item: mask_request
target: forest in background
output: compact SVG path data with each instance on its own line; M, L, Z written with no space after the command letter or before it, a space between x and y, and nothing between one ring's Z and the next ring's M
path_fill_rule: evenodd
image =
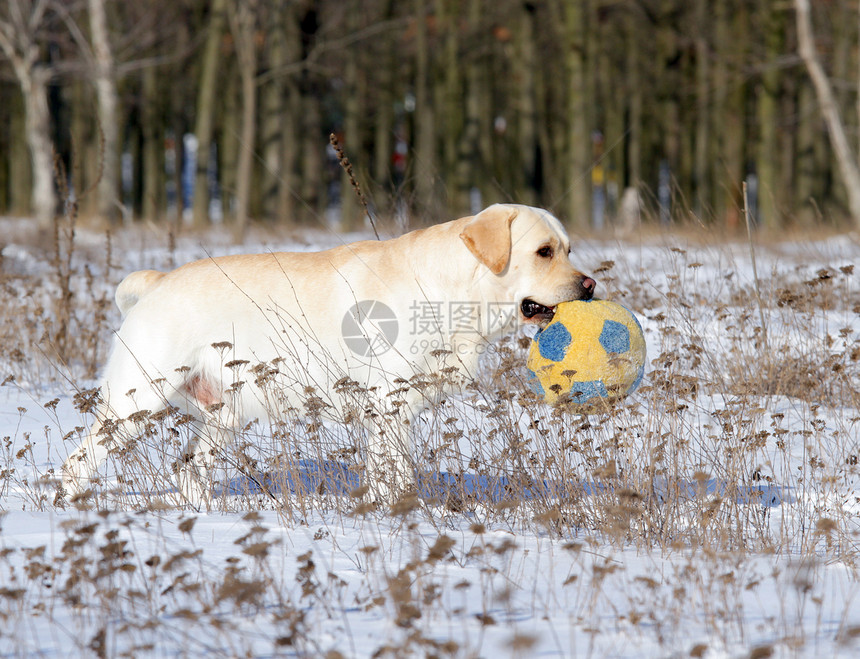
M0 215L30 215L47 222L68 198L75 199L81 216L113 222L183 220L199 228L223 219L242 231L249 221L307 223L337 210L346 229L359 225L363 211L328 141L333 132L354 166L357 179L378 217L412 216L425 223L446 220L499 200L547 206L575 228L631 222L631 210L661 222L690 220L731 228L742 222L742 182L748 182L752 214L765 227L840 223L856 215L857 186L847 185L817 88L802 57L794 3L779 0L266 0L5 0L0 7ZM860 143L858 40L860 22L857 0L815 0L812 7L816 59L824 69L855 169Z

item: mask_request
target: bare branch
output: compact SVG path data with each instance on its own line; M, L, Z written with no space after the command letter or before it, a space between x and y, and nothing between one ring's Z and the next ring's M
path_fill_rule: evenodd
M41 23L48 8L49 0L37 0L37 1L31 12L28 26L28 33L34 35Z
M860 169L848 141L835 97L828 77L817 57L808 0L795 0L799 53L804 62L816 92L820 111L826 123L841 175L848 194L851 215L856 223L860 223Z
M59 3L57 10L57 14L66 26L73 40L79 49L88 67L92 67L94 63L93 53L89 41L83 33L77 22L71 15L66 5Z
M408 24L409 18L403 17L379 22L341 38L317 43L304 59L295 62L279 68L270 70L257 77L257 84L260 86L276 79L296 74L306 69L313 69L317 60L327 53L345 48L353 44Z

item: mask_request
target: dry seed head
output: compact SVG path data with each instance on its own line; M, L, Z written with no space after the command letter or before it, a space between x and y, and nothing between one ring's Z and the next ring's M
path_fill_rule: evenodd
M446 535L440 535L428 551L427 562L430 563L438 561L445 557L456 543L454 539Z
M420 507L420 502L417 496L413 493L407 493L391 505L389 512L391 515L398 516L403 516L407 515Z
M349 494L350 498L357 499L361 498L367 494L370 488L368 484L364 484L352 490Z

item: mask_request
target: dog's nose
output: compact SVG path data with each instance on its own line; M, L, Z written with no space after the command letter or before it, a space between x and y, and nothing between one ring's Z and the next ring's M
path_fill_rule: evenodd
M593 297L596 286L596 281L589 277L584 277L581 282L580 285L582 289L582 294L581 299L585 300L589 300Z

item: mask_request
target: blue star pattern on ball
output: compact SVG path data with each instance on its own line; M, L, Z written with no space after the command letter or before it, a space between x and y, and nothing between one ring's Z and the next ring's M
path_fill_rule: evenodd
M535 338L538 343L540 354L543 358L553 361L562 361L572 340L572 337L568 329L562 324L552 324L543 331L540 331Z
M599 342L608 353L613 353L622 354L626 352L630 349L630 332L624 324L613 320L606 320L599 338Z
M576 382L571 386L570 392L572 401L577 404L584 404L594 398L607 398L608 392L603 382L599 380L594 381Z
M571 402L578 404L585 404L590 400L597 397L606 398L609 394L604 383L598 379L594 381L577 381L571 386L570 390ZM531 389L538 395L543 397L547 394L537 377L534 373L530 373L528 383Z
M538 396L545 397L546 393L541 383L537 377L535 373L530 370L528 377L528 384L532 391Z

